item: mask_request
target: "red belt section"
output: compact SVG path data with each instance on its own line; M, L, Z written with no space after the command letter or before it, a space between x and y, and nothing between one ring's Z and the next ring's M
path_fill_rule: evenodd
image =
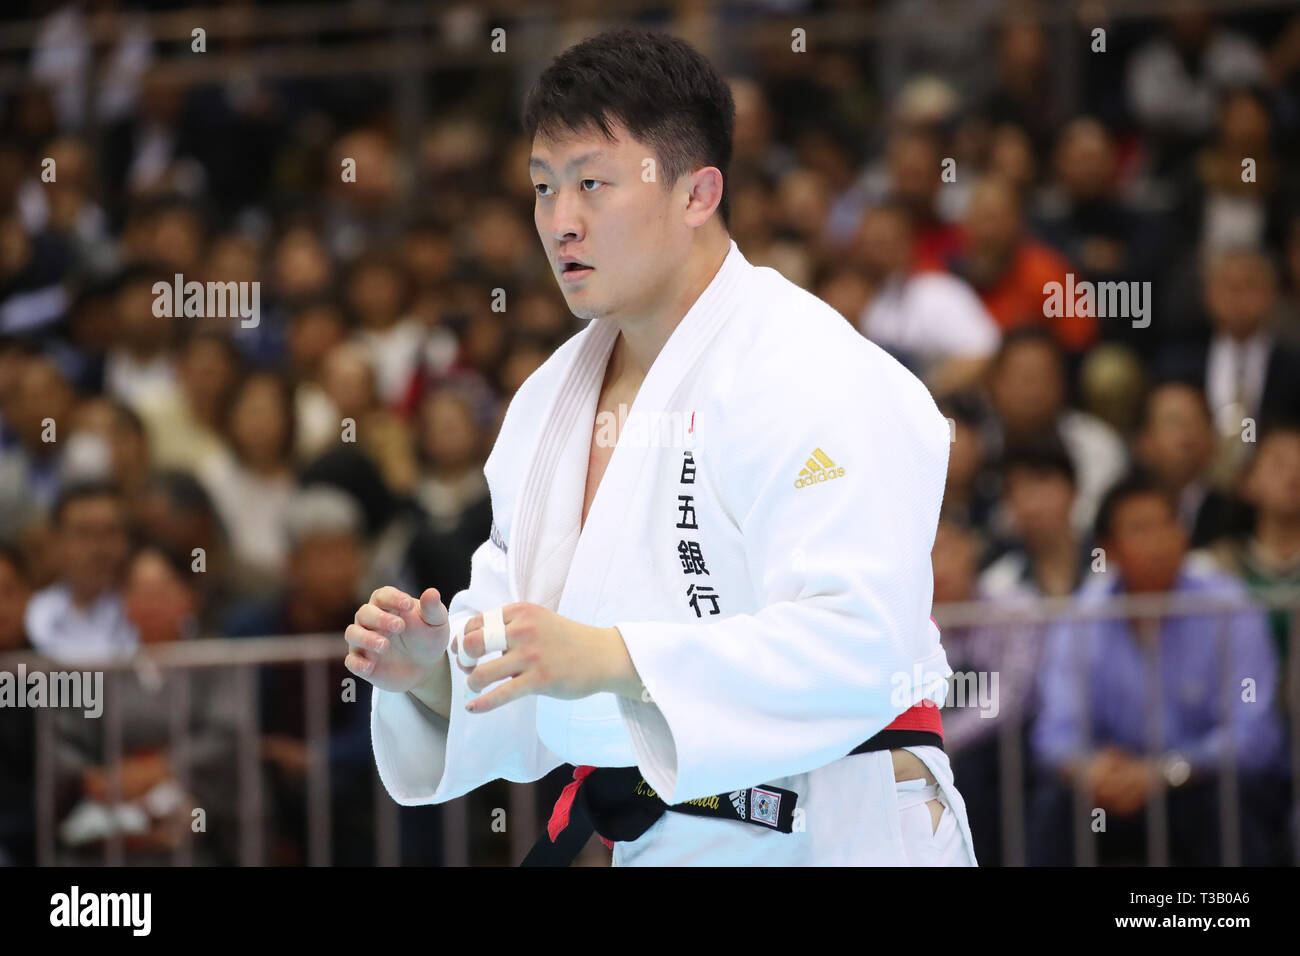
M566 785L556 803L547 825L547 830L553 844L568 825L573 804L583 780L597 768L593 766L583 765L575 767L573 781ZM929 731L943 736L940 706L926 699L898 716L885 730L910 730ZM601 836L601 840L608 848L613 849L613 842Z
M884 729L887 730L907 730L930 731L943 738L943 732L940 706L929 699L925 699L901 714Z
M573 781L565 786L554 807L553 812L547 825L547 829L552 843L557 840L560 833L568 826L572 806L582 781L597 768L593 766L581 765L575 768ZM613 849L613 842L601 836L601 840L608 848Z

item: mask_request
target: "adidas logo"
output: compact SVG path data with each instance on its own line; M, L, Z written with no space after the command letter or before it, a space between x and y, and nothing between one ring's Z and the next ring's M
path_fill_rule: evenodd
M743 820L747 817L747 799L748 790L732 791L729 797L734 808Z
M835 464L821 449L817 447L799 474L793 486L798 489L841 477L845 474L845 469Z

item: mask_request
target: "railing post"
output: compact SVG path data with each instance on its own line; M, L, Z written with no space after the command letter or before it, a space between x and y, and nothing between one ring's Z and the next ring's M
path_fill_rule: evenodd
M1220 866L1241 867L1241 842L1239 796L1235 734L1236 710L1235 699L1238 693L1234 656L1227 640L1227 611L1217 614L1216 644L1217 672L1221 677L1218 697L1221 707L1221 725L1224 729L1224 742L1220 757L1220 771L1218 776L1219 818L1221 857Z
M537 835L537 786L535 782L530 784L510 783L509 788L509 817L508 826L511 857L512 861L523 861Z
M1293 843L1293 865L1300 865L1300 602L1291 607L1287 660L1288 681L1287 708L1289 713L1292 787L1290 812L1288 816Z
M1138 625L1142 635L1143 659L1147 684L1150 691L1146 716L1147 755L1157 757L1164 752L1164 692L1162 666L1163 657L1160 643L1162 636L1164 617L1150 618L1139 618ZM1147 800L1146 819L1147 866L1165 867L1169 866L1169 825L1167 799L1168 795L1162 777L1157 775L1153 778L1154 786Z
M330 861L331 837L329 717L326 664L323 660L304 663L305 701L305 721L308 733L307 806L308 812L308 861L311 866L328 866Z
M1025 863L1026 829L1027 825L1024 796L1024 771L1022 756L1023 713L1019 710L1004 720L999 731L999 777L1003 865L1023 867ZM1022 653L1028 649L1022 645L1029 643L1038 644L1041 629L1026 624L1016 629L1014 643L1021 646L1012 647L1011 654ZM1001 629L1002 661L1008 661L1006 629Z
M376 866L400 866L400 850L399 841L400 823L399 806L390 796L384 786L376 769L371 768L374 794L375 824Z
M1079 707L1082 753L1091 754L1093 750L1093 737L1091 725L1092 656L1091 649L1099 622L1093 619L1091 627L1069 628L1075 685ZM1073 808L1072 817L1074 824L1075 866L1094 868L1097 864L1097 845L1091 825L1094 795L1084 776L1080 773L1073 781Z
M108 784L107 802L112 812L124 803L122 771L123 753L123 723L121 709L121 671L111 670L106 675L106 697L104 711L105 728L104 733L104 753ZM123 861L123 837L114 815L109 837L105 847L105 863L109 866L121 866Z
M178 668L167 674L168 690L171 703L169 718L170 761L177 783L187 797L192 795L190 719L191 705L191 675L188 669ZM177 829L176 836L177 841L173 854L173 864L179 866L192 866L194 861L194 842L191 821L178 816L173 822Z
M442 813L444 857L445 865L460 867L468 866L470 862L468 830L468 804L473 794L460 797L444 804Z
M237 667L237 683L240 700L238 760L240 865L245 866L259 866L263 863L261 760L259 726L260 722L255 665L247 662Z
M52 866L56 864L55 822L54 818L56 754L55 740L54 713L47 708L40 708L35 711L36 748L35 753L35 791L36 857L37 865L43 867Z

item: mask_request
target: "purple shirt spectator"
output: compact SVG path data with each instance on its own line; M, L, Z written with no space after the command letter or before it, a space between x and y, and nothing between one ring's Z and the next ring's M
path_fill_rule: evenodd
M1279 670L1264 614L1251 610L1222 615L1168 617L1162 622L1159 634L1163 752L1179 752L1195 770L1217 772L1228 731L1222 704L1224 680L1231 684L1232 725L1238 769L1248 772L1283 769L1282 730L1274 704ZM1052 768L1060 767L1079 751L1111 744L1139 755L1147 751L1148 709L1153 700L1144 651L1127 620L1061 621L1050 630L1039 682L1039 718L1031 738L1037 760ZM1219 594L1230 598L1247 594L1239 583L1220 573L1184 562L1174 588L1177 593ZM1111 580L1080 590L1076 596L1083 606L1095 605L1120 590L1119 575L1107 575ZM1087 666L1089 728L1084 728L1076 666ZM1255 700L1242 701L1244 679L1254 681ZM1221 665L1218 645L1220 632L1229 656L1226 673Z

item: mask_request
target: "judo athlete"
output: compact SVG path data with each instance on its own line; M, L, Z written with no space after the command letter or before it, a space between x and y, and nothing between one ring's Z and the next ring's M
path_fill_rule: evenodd
M569 309L587 322L517 390L485 467L494 519L491 536L472 555L470 585L444 605L433 587L416 598L389 586L376 590L346 631L348 669L373 683L372 742L379 773L390 795L402 806L450 801L492 780L533 781L567 763L577 768L526 864L566 864L595 832L613 849L613 865L975 865L966 813L943 748L940 708L951 671L930 614L933 582L930 558L945 483L950 431L924 384L827 305L771 269L751 266L729 234L724 174L730 158L735 108L728 88L706 60L683 41L644 30L617 30L586 40L556 58L529 93L524 108L538 235Z

